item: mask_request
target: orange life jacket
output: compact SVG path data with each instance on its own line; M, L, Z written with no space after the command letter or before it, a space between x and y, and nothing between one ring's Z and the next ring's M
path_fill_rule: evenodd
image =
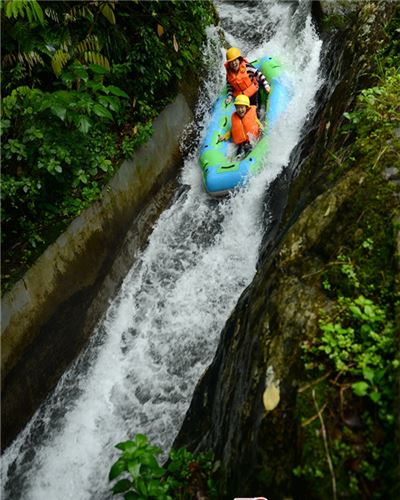
M258 138L261 132L257 119L256 106L250 106L247 111L243 118L240 118L238 114L235 111L232 115L232 138L235 144L241 144L250 140L249 134L255 137L253 138Z
M225 67L227 72L227 77L228 81L232 87L233 93L235 97L240 94L244 94L250 97L254 95L258 90L258 83L255 78L252 80L247 72L246 67L247 60L245 58L241 58L240 64L238 72L232 71L229 66L229 63L225 63Z

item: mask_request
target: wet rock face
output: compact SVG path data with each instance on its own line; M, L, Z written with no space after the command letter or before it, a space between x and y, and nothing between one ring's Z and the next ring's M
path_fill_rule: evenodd
M297 426L296 411L296 393L302 379L301 342L318 332L319 310L326 305L325 296L321 293L317 270L324 264L320 256L321 242L332 232L343 205L351 197L358 182L358 175L352 172L330 192L320 196L303 211L297 222L289 231L283 243L275 249L274 253L260 268L252 284L240 301L236 310L226 326L214 361L197 388L183 427L175 445L186 445L195 450L213 449L222 463L223 475L221 486L225 498L233 498L237 494L250 496L260 491L260 485L266 485L263 494L278 498L292 494L291 471L296 459ZM315 224L315 218L321 218L321 224Z
M197 387L180 433L173 447L185 446L194 451L212 450L221 462L220 498L251 497L257 494L276 499L297 497L292 471L300 452L298 445L299 425L296 404L297 389L302 383L301 342L319 333L318 320L321 308L329 309L330 305L321 290L319 272L328 261L345 220L354 192L362 181L362 173L355 168L339 179L331 177L333 165L328 151L335 151L347 138L336 133L342 122L342 114L352 100L365 72L372 64L373 47L382 37L382 28L392 12L390 5L381 3L359 4L356 20L348 30L326 41L325 70L330 77L320 95L315 115L310 122L307 133L293 153L291 166L274 183L268 194L273 222L265 236L257 273L251 285L243 294L225 328L214 360Z

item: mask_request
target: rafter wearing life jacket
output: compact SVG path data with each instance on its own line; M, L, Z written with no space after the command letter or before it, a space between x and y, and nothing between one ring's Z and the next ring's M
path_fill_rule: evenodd
M231 118L231 129L227 131L224 135L218 135L217 140L217 144L222 141L228 140L232 137L234 143L240 146L249 146L251 149L251 144L252 140L258 139L261 134L263 127L257 116L256 106L251 106L249 97L243 94L239 94L235 99L234 105L236 109Z
M235 111L232 115L232 124L231 133L233 141L236 145L242 144L246 142L250 142L251 139L256 139L260 136L261 132L261 124L257 117L256 106L249 106L245 114L242 119Z
M247 61L248 60L240 56L240 63L238 71L236 72L231 69L229 65L229 61L225 62L224 65L226 69L227 89L227 97L230 98L235 97L240 94L244 94L251 98L259 89L258 80L262 83L267 92L269 92L270 87L264 74Z

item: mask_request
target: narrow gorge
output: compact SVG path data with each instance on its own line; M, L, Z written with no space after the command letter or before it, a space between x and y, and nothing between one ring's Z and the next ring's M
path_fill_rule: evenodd
M391 81L396 92L397 76L382 76L379 56L399 33L399 6L394 2L220 1L214 2L220 25L208 27L203 54L206 69L195 99L186 81L185 90L156 122L155 138L142 148L135 163L125 163L108 188L106 217L96 204L87 213L95 218L70 225L75 230L94 224L93 266L88 253L53 293L70 288L32 346L26 345L23 358L16 357L7 413L10 438L1 460L3 499L99 500L111 498L108 470L118 454L113 445L141 432L163 450L163 460L171 447L215 453L218 499L262 495L270 499L369 498L396 498L399 494L399 412L377 400L393 402L393 393L377 396L378 374L398 396L399 377L392 343L383 346L391 367L373 372L367 359L363 366L366 379L353 389L357 374L342 382L346 368L335 371L337 359L329 358L331 345L318 343L330 327L354 333L345 321L349 312L370 313L368 328L394 336L399 323L400 183L399 155L399 108L390 104L381 112L389 123L381 137L357 138L358 95L372 86L380 97L381 87ZM281 61L290 76L292 94L287 113L271 132L271 146L263 171L246 186L221 201L206 196L197 157L213 103L225 81L223 63L226 46L237 46L252 60L269 53ZM385 312L369 299L368 293L388 304ZM371 448L384 450L378 467ZM364 410L377 417L361 423ZM33 394L24 414L24 393ZM117 210L121 226L108 216ZM317 357L327 353L331 365ZM135 209L129 197L140 199ZM379 409L370 408L375 397Z

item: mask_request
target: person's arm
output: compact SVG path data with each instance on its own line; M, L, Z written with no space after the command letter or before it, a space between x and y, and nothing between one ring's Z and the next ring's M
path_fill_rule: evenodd
M248 73L253 75L253 78L255 78L262 83L267 93L271 92L270 91L270 86L264 74L259 70L252 65L252 64L248 63L246 66Z
M227 78L227 94L226 103L228 104L232 101L233 97L233 89Z
M229 130L223 135L218 135L217 144L222 141L229 140L231 136L231 130Z

